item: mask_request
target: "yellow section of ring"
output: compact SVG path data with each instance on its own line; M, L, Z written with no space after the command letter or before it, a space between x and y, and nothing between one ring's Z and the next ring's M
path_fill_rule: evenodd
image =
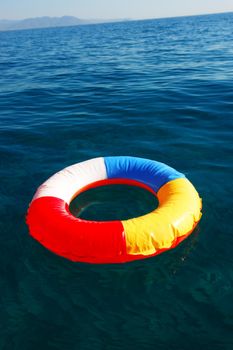
M157 250L171 247L176 238L183 236L190 232L201 218L201 209L202 205L200 197L192 184L185 178L180 178L171 181L162 186L157 193L159 204L158 208L148 214L132 219L122 221L125 233L127 253L133 255L148 255L155 254Z

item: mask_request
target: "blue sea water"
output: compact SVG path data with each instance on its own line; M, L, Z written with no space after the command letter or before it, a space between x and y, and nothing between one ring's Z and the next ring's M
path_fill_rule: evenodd
M229 350L233 348L233 293L232 186L233 152L232 132L233 122L233 14L216 15L81 26L63 28L0 32L0 238L0 350L7 350L59 350L116 349L163 350ZM25 213L36 188L51 175L64 167L94 157L112 155L132 155L162 161L182 172L192 181L203 199L203 218L194 233L175 249L150 259L121 265L91 265L71 262L49 252L30 237L25 222ZM105 217L126 215L131 216L147 210L152 204L148 194L121 189L101 190L86 195L95 215Z

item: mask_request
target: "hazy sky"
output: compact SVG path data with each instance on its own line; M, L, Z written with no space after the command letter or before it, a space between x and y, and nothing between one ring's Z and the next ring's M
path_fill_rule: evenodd
M0 19L18 19L30 17L45 16L55 16L72 15L81 18L104 18L108 19L115 18L128 18L137 19L152 18L176 16L233 11L233 0L0 0Z

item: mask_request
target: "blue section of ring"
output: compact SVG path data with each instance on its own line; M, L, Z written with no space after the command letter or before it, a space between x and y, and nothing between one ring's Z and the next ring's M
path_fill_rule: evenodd
M107 174L108 179L119 178L123 178L135 180L139 181L147 185L153 189L157 193L160 188L165 184L170 181L179 178L183 178L186 176L163 163L151 160L146 159L127 156L121 156L117 157L106 157L104 158Z

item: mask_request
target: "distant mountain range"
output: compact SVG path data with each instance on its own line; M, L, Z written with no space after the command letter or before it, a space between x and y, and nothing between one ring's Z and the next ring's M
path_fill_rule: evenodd
M80 19L76 17L72 16L55 17L51 17L45 16L46 17L28 18L21 20L0 20L0 31L18 30L25 29L41 28L60 27L72 26L90 24L113 22L125 21L129 19L109 20L105 20L95 19L91 20Z

